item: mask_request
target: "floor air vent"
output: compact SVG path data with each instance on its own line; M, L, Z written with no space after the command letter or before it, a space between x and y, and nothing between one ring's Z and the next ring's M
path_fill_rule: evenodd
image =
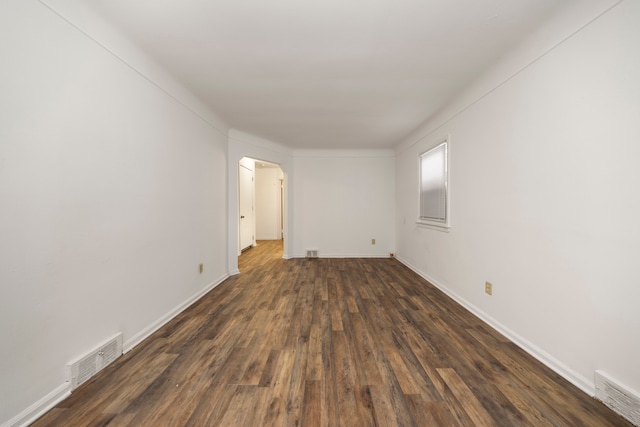
M640 396L629 389L625 386L610 377L602 371L596 371L595 377L596 393L596 398L612 409L616 412L624 417L636 426L640 426Z
M318 258L318 250L316 249L307 249L306 252L306 258Z
M71 385L71 390L75 389L105 367L110 364L122 354L122 334L120 333L115 336L84 356L72 363L68 365L69 377L69 381Z

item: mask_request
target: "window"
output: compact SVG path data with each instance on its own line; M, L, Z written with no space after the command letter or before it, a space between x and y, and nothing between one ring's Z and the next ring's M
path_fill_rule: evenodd
M448 182L448 138L445 138L436 145L420 155L419 160L420 190L420 209L418 223L424 225L447 229L449 228L449 205Z

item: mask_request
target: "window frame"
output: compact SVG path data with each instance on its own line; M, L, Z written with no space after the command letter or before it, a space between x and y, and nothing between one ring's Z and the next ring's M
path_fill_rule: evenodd
M448 232L451 227L451 219L450 202L451 198L450 181L450 168L451 146L450 134L436 140L418 155L418 218L415 223L420 227L430 228L441 231ZM434 150L442 146L445 145L445 157L444 164L445 172L444 189L445 193L444 220L434 218L422 217L422 201L423 191L422 184L423 168L423 157Z

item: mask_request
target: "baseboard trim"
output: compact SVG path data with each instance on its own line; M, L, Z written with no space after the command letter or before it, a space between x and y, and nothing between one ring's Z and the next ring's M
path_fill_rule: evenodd
M127 353L171 320L180 313L203 297L207 293L216 287L230 276L226 274L208 285L200 291L195 294L144 329L127 340L123 345L123 352Z
M389 254L319 254L318 258L341 258L345 259L352 258L375 258L379 259L386 258L391 258ZM303 253L299 255L292 257L294 258L307 258Z
M444 285L420 270L404 259L396 255L396 259L404 265L429 282L490 326L505 336L530 355L548 367L584 392L592 397L595 397L595 384L585 377L579 374L558 360L548 353L504 325L460 296Z
M33 404L11 419L2 424L0 427L24 427L29 425L35 421L60 402L66 398L71 394L71 388L69 383L65 382L38 401Z

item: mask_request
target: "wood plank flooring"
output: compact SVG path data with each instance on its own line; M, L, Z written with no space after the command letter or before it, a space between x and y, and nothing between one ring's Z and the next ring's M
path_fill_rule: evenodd
M34 426L383 426L627 426L631 425L542 365L394 259L282 259L281 241L262 241L239 258L241 273L225 281L147 340L92 379L36 422Z

